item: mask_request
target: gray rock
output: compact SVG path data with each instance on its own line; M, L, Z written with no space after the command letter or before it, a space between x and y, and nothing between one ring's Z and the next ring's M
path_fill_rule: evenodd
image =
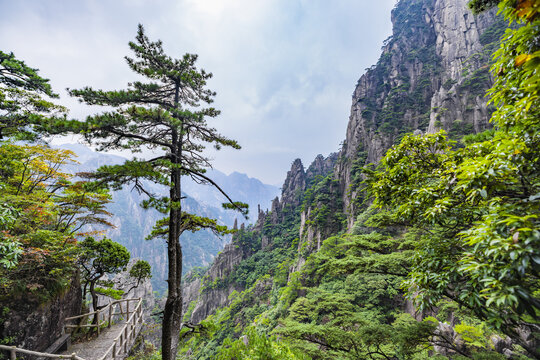
M468 0L427 0L417 1L401 0L392 12L393 36L387 41L378 64L367 71L359 80L352 97L352 105L344 143L339 155L342 160L336 164L336 175L340 180L344 201L344 211L349 213L349 229L354 222L354 205L351 200L357 195L354 191L347 195L351 180L352 163L361 151L367 154L366 163L377 163L388 149L397 141L403 132L420 131L430 133L443 129L461 133L482 131L489 127L489 114L484 93L493 81L487 74L486 64L490 55L480 40L482 34L489 28L496 25L495 10L474 16L467 7ZM412 106L400 105L400 96L416 101L424 106ZM388 123L381 123L385 112L393 107L397 107ZM417 16L404 16L403 11L413 11ZM481 78L482 82L475 81L474 76Z
M66 317L76 316L80 314L82 302L82 295L80 287L80 281L78 276L74 276L70 286L65 293L61 294L47 303L36 306L32 304L26 304L23 302L15 306L10 306L9 311L4 317L5 320L0 325L0 338L4 339L9 338L13 338L8 345L14 345L24 349L43 352L46 349L63 334ZM3 306L9 306L4 303Z

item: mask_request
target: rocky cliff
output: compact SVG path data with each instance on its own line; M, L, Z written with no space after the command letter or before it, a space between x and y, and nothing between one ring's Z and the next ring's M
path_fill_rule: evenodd
M281 197L273 200L271 210L263 211L259 208L257 222L246 229L242 223L238 233L233 236L232 240L215 259L211 266L205 271L204 276L197 276L193 273L189 274L183 288L184 304L184 310L192 322L198 323L219 308L228 304L230 295L235 291L244 291L244 285L229 280L236 268L242 261L248 258L257 250L268 251L275 247L268 229L283 224L290 224L305 211L308 215L302 215L304 219L309 216L311 209L302 210L302 204L304 197L304 193L308 187L318 182L320 178L330 174L336 162L337 154L332 154L326 158L319 154L306 171L300 159L294 160L287 174L282 190ZM310 228L306 233L309 241L313 242L314 238L321 239L321 232ZM245 236L248 231L251 235Z
M188 275L188 280L183 288L184 306L184 313L188 313L191 322L197 323L204 319L218 308L227 304L230 296L233 291L241 291L242 287L236 284L225 284L222 287L223 282L238 264L249 255L238 245L233 236L233 241L225 246L224 250L216 257L213 263L203 277L199 277L193 276L193 273Z
M453 136L482 131L489 127L490 112L484 92L493 84L489 72L489 59L505 27L504 22L497 18L494 11L475 16L467 7L467 0L401 0L392 11L393 35L385 41L379 61L360 78L352 96L351 112L344 143L340 153L341 160L336 169L336 175L339 179L344 197L344 210L351 215L355 215L354 198L359 195L354 190L346 195L347 190L355 186L354 166L378 162L385 152L405 134L416 131L433 132L443 129ZM349 215L349 229L355 217Z
M77 273L72 279L71 284L64 293L60 294L51 300L36 307L35 304L21 299L17 304L10 305L10 307L4 306L0 310L0 338L3 344L14 345L25 349L37 351L44 351L63 334L66 317L76 316L80 314L82 299L79 277Z
M489 127L490 110L484 95L493 82L489 74L489 59L505 27L492 11L475 17L467 7L467 0L400 0L392 12L393 35L385 41L379 61L360 78L352 97L351 113L344 143L339 153L324 157L319 154L306 171L300 159L294 161L282 187L281 198L274 198L270 212L259 210L257 223L252 227L251 243L256 245L258 259L280 246L285 249L296 246L298 252L295 263L291 264L289 271L297 271L310 253L319 250L322 242L326 237L351 228L363 200L361 167L369 163L377 163L388 149L406 133L417 132L433 132L443 129L456 138L469 133L482 131ZM231 280L237 267L244 261L250 261L250 253L238 239L220 254L205 276L189 283L185 288L186 310L193 311L191 320L197 322L228 302L228 296L235 290L242 290L242 285Z

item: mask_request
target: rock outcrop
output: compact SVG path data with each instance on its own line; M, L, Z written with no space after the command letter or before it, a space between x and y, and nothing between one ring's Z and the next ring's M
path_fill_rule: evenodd
M353 217L355 213L353 199L357 193L345 194L353 182L352 170L355 162L377 163L388 149L400 139L403 134L416 131L433 132L444 129L452 136L482 131L489 127L490 112L484 93L492 84L487 63L504 28L504 23L492 11L474 16L467 6L467 0L401 0L392 11L393 35L385 41L379 61L360 78L353 94L351 112L344 143L339 155L343 161L339 162L336 169L344 198L344 211ZM347 224L352 227L352 220Z
M31 304L25 304L23 300L17 307L11 308L3 307L2 310L0 325L0 339L8 340L9 344L22 348L41 352L45 350L62 335L66 317L76 316L80 314L82 302L82 295L80 285L80 281L78 274L73 277L69 287L64 293L59 295L53 299L37 307Z
M306 180L308 187L313 183L317 176L326 176L332 172L337 161L338 155L337 153L333 153L325 158L322 154L317 155L315 159L311 164L306 171Z
M307 255L318 250L326 237L354 224L358 205L362 203L361 167L369 163L377 163L388 149L407 133L426 133L443 129L454 137L488 128L490 112L484 93L493 83L486 65L504 26L493 11L477 16L473 15L467 7L468 0L400 0L392 12L393 35L385 41L379 61L360 78L353 94L350 118L342 150L325 158L319 154L306 171L300 159L294 161L283 185L281 197L273 200L270 212L258 210L257 222L252 228L263 251L273 250L272 226L298 231L299 261L291 267L293 271L300 269ZM244 290L229 281L225 287L219 287L221 279L226 279L240 262L251 255L243 247L232 241L216 259L208 271L205 280L196 279L185 286L185 308L193 307L192 321L197 322L229 302L228 297L235 290Z
M244 248L235 243L235 239L233 236L233 241L225 246L224 250L215 258L214 262L207 271L203 278L198 277L193 279L183 286L184 312L191 311L190 321L194 323L198 323L212 313L218 308L227 305L230 295L234 290L239 291L243 290L238 284L225 284L222 280L227 278L232 272L235 266L248 256Z
M300 159L296 159L293 163L290 170L287 174L285 181L282 188L281 200L280 203L282 209L284 205L289 205L293 207L296 207L300 205L301 196L306 187L306 174L304 170L304 167ZM274 202L272 205L272 212L274 209Z

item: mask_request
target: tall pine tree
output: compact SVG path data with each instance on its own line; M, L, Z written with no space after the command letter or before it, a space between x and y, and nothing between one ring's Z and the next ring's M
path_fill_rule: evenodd
M116 91L95 90L89 87L79 90L71 90L70 94L89 104L112 106L115 110L88 117L85 123L75 124L89 142L99 145L101 150L128 149L134 152L140 152L142 148L155 149L163 154L147 160L134 158L120 165L101 167L94 176L114 188L129 184L149 197L143 203L144 208L152 207L169 216L157 222L149 237L165 237L168 249L168 291L162 326L162 359L167 360L176 359L178 336L181 327L182 297L181 287L182 265L182 250L179 238L184 231L196 231L205 227L219 233L227 232L227 228L217 224L215 220L201 217L182 211L181 178L188 176L200 183L210 184L220 190L228 202L224 207L231 208L247 213L247 205L233 201L216 183L205 175L205 168L210 167L209 159L202 154L206 144L212 144L217 150L226 145L239 150L237 142L220 135L215 129L208 126L206 118L218 116L219 111L207 105L212 104L215 93L206 88L207 80L213 75L195 67L197 55L187 54L180 59L173 59L164 53L161 41L151 42L145 34L143 27L139 25L136 41L128 43L134 54L134 58L126 57L130 69L150 80L146 82L135 81L129 84L128 89ZM169 187L169 197L158 197L147 189L143 180L149 181Z

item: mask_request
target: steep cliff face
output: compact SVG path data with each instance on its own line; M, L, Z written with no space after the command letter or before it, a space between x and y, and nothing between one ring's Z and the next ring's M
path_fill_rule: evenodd
M489 127L489 111L484 93L492 85L487 63L505 26L492 11L475 17L467 8L467 0L401 0L392 12L393 35L385 42L380 60L360 78L353 94L351 113L344 144L340 152L326 157L319 154L306 171L300 159L294 161L282 187L281 198L274 198L270 212L259 210L256 224L251 229L251 244L259 244L254 259L265 259L265 255L280 247L284 250L297 248L294 261L290 262L289 272L300 270L309 254L319 250L324 239L353 225L357 209L363 200L361 167L366 164L378 162L387 150L405 134L412 132L433 132L443 128L454 138L472 132L479 132ZM218 256L204 278L191 281L185 287L186 310L191 314L191 320L197 322L229 302L228 297L235 290L245 290L233 278L235 268L250 259L251 254L237 239Z
M334 179L333 171L338 159L338 154L334 153L325 158L321 155L318 155L306 171L306 190L302 196L303 200L300 215L299 242L298 241L299 260L295 269L299 269L303 264L306 255L312 252L320 249L322 240L333 233L340 230L341 226L340 212L342 207L338 184Z
M236 266L249 257L258 249L268 251L273 248L272 236L266 233L263 229L294 221L299 217L304 193L307 186L313 184L318 176L326 176L333 169L337 155L333 154L327 158L319 155L306 172L300 159L296 159L292 164L282 188L281 198L273 199L271 211L262 211L259 207L257 221L254 226L250 227L254 231L257 244L248 243L241 237L245 230L244 225L240 226L240 231L215 259L213 263L205 273L203 277L188 276L188 280L184 286L184 311L188 313L192 322L198 322L214 312L218 308L228 304L230 294L234 291L241 291L245 288L240 284L228 281L235 270ZM316 229L309 232L315 234ZM250 234L250 241L253 241Z
M48 302L37 307L33 304L21 300L18 305L9 308L3 307L0 314L0 339L7 340L9 345L15 345L22 348L38 351L43 351L47 348L62 335L66 317L76 316L80 314L82 299L79 276L77 274L73 278L70 286L65 293L59 295Z
M360 78L352 97L351 113L346 134L346 139L340 153L341 160L336 169L336 175L339 179L344 197L344 211L354 215L354 198L359 194L347 192L355 182L354 165L369 163L377 163L387 150L400 139L403 134L416 131L433 132L444 129L452 136L482 131L489 127L490 113L484 93L492 84L487 63L504 28L504 23L497 18L494 11L475 16L467 7L467 0L403 0L398 3L392 12L393 35L385 41L379 61ZM348 226L352 225L353 217L350 217Z
M302 163L300 159L296 159L293 163L290 170L287 174L285 181L282 188L281 201L281 207L286 204L291 206L296 207L300 205L300 200L302 193L305 189L306 185L306 174Z
M184 306L184 313L188 312L191 322L197 323L204 319L218 308L224 306L228 303L229 296L234 290L239 291L244 290L237 284L230 284L220 285L220 280L225 279L232 273L234 268L238 264L249 255L244 249L236 243L233 237L233 241L225 246L224 250L217 256L212 264L203 277L192 277L183 288Z

